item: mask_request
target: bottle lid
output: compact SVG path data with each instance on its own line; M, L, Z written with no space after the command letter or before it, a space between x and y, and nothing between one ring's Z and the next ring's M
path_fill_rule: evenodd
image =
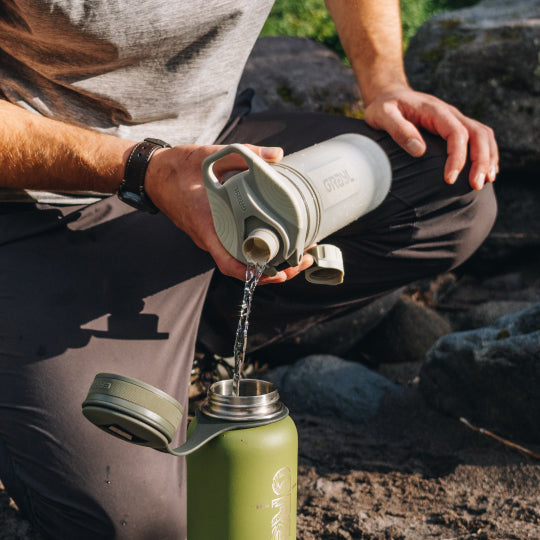
M180 423L183 413L183 407L177 400L164 392L142 381L110 373L98 373L95 378L82 405L83 414L87 419L100 428L117 437L139 445L148 446L155 448L166 448L171 441Z
M344 271L343 260L341 250L335 246L328 244L321 244L311 248L306 252L313 256L314 260L314 264L309 268L305 270L305 277L307 281L315 284L336 285L343 283Z

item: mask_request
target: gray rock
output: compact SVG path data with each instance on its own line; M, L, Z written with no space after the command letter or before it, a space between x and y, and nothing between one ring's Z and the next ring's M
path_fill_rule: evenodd
M431 308L415 301L404 294L383 321L372 331L360 345L360 349L375 357L378 363L398 363L423 362L427 351L440 337L451 332L452 328L447 320Z
M503 166L512 168L518 166L537 171L540 161L540 150L538 143L540 132L540 59L539 55L540 31L540 0L485 0L473 7L437 15L425 22L411 42L406 54L406 71L412 85L419 90L434 94L455 105L466 114L474 117L492 127L495 131L503 160Z
M345 66L337 55L326 47L308 39L291 37L261 37L257 42L249 58L238 89L252 88L268 108L275 110L319 111L357 116L361 115L361 108L359 104L360 94L356 81L351 69Z
M495 323L500 317L533 307L534 303L525 301L499 300L494 300L486 302L474 307L468 311L462 322L463 327L470 329L485 327Z
M519 261L527 264L540 250L540 190L538 186L538 170L534 173L526 173L504 172L500 174L495 185L498 204L498 214L494 227L487 239L474 256L478 266L484 266L489 270L495 263L501 268L501 264L514 265Z
M385 394L402 391L400 387L359 364L328 355L313 355L303 358L293 365L280 367L266 373L264 378L276 384L282 399L292 413L302 413L341 419L356 423L362 423L375 415Z
M420 374L420 389L428 401L436 408L454 417L463 417L487 429L495 430L504 435L526 441L540 442L540 302L530 308L498 319L493 325L475 330L450 334L440 339L428 353Z

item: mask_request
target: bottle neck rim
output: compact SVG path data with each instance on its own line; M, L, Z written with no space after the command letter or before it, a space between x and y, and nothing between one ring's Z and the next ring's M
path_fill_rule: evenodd
M200 408L202 413L213 418L232 421L268 420L270 422L281 417L285 408L279 397L279 394L275 385L269 382L255 379L241 379L239 387L239 395L233 395L233 380L226 380L215 383L209 389L207 397Z

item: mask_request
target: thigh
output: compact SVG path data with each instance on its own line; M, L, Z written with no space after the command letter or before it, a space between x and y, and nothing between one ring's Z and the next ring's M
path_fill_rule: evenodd
M51 222L40 232L17 238L1 246L0 305L0 474L15 499L47 538L76 538L185 538L185 461L146 448L129 445L102 432L84 419L80 408L96 372L111 372L141 379L169 393L185 405L199 317L213 267L212 261L164 217L134 212L112 198L85 209L58 224ZM175 441L179 443L185 431L185 417Z
M342 285L332 287L309 284L300 276L284 284L262 287L256 290L250 325L250 346L253 350L278 339L289 336L343 311L356 308L380 296L415 280L452 269L471 255L486 237L495 219L496 207L492 186L488 185L481 191L473 191L468 184L468 167L463 171L455 185L449 186L442 180L447 148L445 141L429 133L424 133L428 148L423 158L413 158L400 148L386 132L374 130L361 120L314 113L264 113L247 116L224 142L247 142L260 145L282 146L287 154L346 132L360 133L378 142L389 157L392 169L392 183L390 193L379 207L325 240L341 248L345 266L345 279ZM232 332L236 322L236 315L228 308L237 304L241 294L240 285L220 275L214 275L203 318L204 335L200 335L200 341L210 349L226 354L229 341L225 336Z

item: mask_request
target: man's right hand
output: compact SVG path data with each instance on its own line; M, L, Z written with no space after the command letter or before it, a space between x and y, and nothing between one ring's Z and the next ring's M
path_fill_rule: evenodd
M181 145L176 147L157 150L152 157L147 170L145 182L145 190L155 205L177 226L189 235L198 247L210 253L219 269L224 274L245 281L246 266L231 256L222 245L216 233L207 196L201 169L204 159L218 151L223 146L213 145L204 146L194 145ZM219 178L229 171L246 169L246 164L240 155L232 153L217 161L214 166L215 175ZM284 282L309 267L314 260L307 254L299 267L292 267L280 272L274 277L265 276L260 280L260 284ZM258 155L270 163L280 161L283 155L281 148L246 145Z

